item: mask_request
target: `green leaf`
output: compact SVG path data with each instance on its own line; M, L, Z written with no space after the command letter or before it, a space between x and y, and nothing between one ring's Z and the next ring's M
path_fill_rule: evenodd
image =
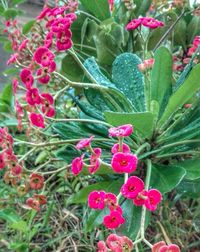
M36 20L31 20L25 24L24 25L22 29L22 33L25 34L27 34L29 32L36 22Z
M10 223L14 223L20 221L20 218L14 210L12 209L6 208L8 209L0 209L0 219L4 219L2 220L7 221Z
M195 38L195 36L199 35L200 31L200 17L195 15L192 19L188 26L187 30L188 42L191 43L192 43L194 38Z
M22 220L18 221L17 221L11 224L10 227L15 230L21 231L21 232L25 233L29 231L29 228L26 222Z
M68 198L67 203L70 204L86 203L88 198L89 193L95 190L102 190L102 189L106 191L107 192L118 193L123 183L123 180L121 179L117 179L119 180L106 181L98 182L92 185L90 185L82 189L73 195Z
M72 145L69 145L65 146L59 149L55 152L55 155L56 157L61 159L68 163L72 163L71 162L74 158L79 156L81 155L80 151L79 151Z
M143 1L139 0L135 0L134 2L135 2L137 9L136 7L135 13L136 11L136 16L141 16L142 14L142 16L146 15L146 13L149 9L152 2L152 0L141 0Z
M116 58L113 64L112 75L113 82L114 82L116 86L132 103L136 109L136 110L140 111L144 111L146 110L145 89L144 79L143 75L138 68L138 64L142 62L140 58L136 55L131 53L123 53Z
M152 135L154 126L154 116L151 112L135 113L125 113L109 112L107 111L104 113L106 121L112 125L117 126L125 124L131 124L133 125L136 132L140 134L144 137L149 137Z
M73 81L81 81L84 75L82 70L79 65L75 60L72 55L68 54L63 58L61 67L62 71L66 77Z
M140 207L135 206L131 200L126 200L121 206L123 210L123 217L125 218L125 222L119 229L119 231L133 240L135 239L138 232L141 226L141 219L142 207L138 206ZM150 212L148 212L146 213L145 224L145 229L148 225L150 220Z
M170 98L167 106L159 122L158 126L161 127L166 121L170 119L175 112L186 103L187 103L188 100L193 97L193 96L200 88L199 78L200 70L200 64L198 64L192 69L188 77L185 81L179 88Z
M180 45L182 46L185 51L187 49L186 40L187 33L188 31L186 21L182 18L176 25L174 29L174 40L175 44Z
M169 192L173 189L178 186L178 185L182 180L186 174L186 170L181 167L174 165L159 165L153 164L152 169L152 174L150 182L150 186L159 190L160 190L161 193L165 193Z
M17 5L25 2L25 0L12 0L12 5Z
M13 52L12 51L12 44L9 40L8 42L5 42L3 46L4 51L5 51L9 53Z
M185 179L191 180L195 180L200 178L200 159L188 159L190 160L186 160L182 162L179 162L177 165L184 168L186 170L186 174Z
M13 19L17 16L19 12L15 9L10 8L6 10L5 10L3 14L4 17L8 20L9 19Z
M173 62L172 60L172 56L168 49L164 47L160 47L157 51L156 49L155 58L155 62L152 70L151 81L151 100L155 100L159 103L161 112L164 109L172 92L172 66Z
M177 188L177 193L181 194L183 196L191 198L199 198L200 192L200 179L196 179L198 180L183 180Z
M107 0L80 0L81 4L83 5L85 9L91 13L96 17L101 20L104 20L110 17L109 7L108 2Z
M4 88L0 95L0 102L2 105L0 107L0 112L9 112L9 111L11 107L13 98L12 91L12 86L11 84L7 84Z

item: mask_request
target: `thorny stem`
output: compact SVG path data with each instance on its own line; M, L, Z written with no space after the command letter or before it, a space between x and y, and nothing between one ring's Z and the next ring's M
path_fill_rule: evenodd
M135 240L134 244L136 244L142 241L145 243L151 248L153 247L151 243L146 240L145 235L145 224L146 212L146 208L144 205L142 208L141 222L140 227L140 231L139 229L140 234L140 238ZM152 169L151 160L149 159L147 159L147 173L145 183L145 190L148 190L150 182L151 175ZM138 236L139 234L138 232Z

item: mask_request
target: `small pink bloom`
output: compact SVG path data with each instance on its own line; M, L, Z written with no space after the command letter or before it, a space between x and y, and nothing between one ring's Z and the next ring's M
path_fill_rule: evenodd
M35 18L38 20L40 20L46 17L48 13L49 14L51 11L52 10L48 7L44 7L40 14Z
M115 144L114 144L111 150L111 153L114 154L120 152L119 150L119 143ZM130 153L130 148L127 144L123 143L122 146L122 151L121 152L126 153Z
M108 247L107 249L106 245L104 241L99 241L97 245L98 251L96 252L108 252Z
M55 115L55 110L53 104L54 106L54 101L53 96L48 93L43 93L39 96L41 97L42 111L47 117L54 117Z
M188 56L192 56L195 52L196 50L198 48L194 46L190 48L189 49L187 53Z
M164 23L155 19L151 17L143 17L145 18L141 18L142 24L143 25L151 29L153 29L164 26Z
M100 158L102 151L100 148L95 148L94 147L93 152L90 157L90 162L89 173L94 174L100 167L101 163L99 158Z
M105 205L104 200L105 196L105 192L103 191L93 191L89 194L88 199L88 201L89 207L93 209L97 209L101 210L104 209Z
M16 63L17 59L19 56L19 54L17 53L15 53L11 55L7 62L7 65L11 65L10 64Z
M104 218L103 222L106 227L110 229L115 229L122 225L125 221L125 220L121 214L117 211L112 211L110 214L110 215L104 217Z
M184 104L184 108L190 108L192 105L193 104Z
M133 202L136 206L140 206L144 205L146 200L147 200L147 192L148 191L144 190L140 192L139 193L133 200Z
M34 82L34 80L33 76L31 72L28 68L25 68L21 70L20 75L21 80L23 83L24 85L25 83L26 88L29 89L31 88Z
M71 23L75 21L77 18L76 14L74 13L69 13L65 15L65 18L68 18L71 22Z
M111 248L111 251L119 251L123 252L123 249L121 241L121 237L117 236L119 235L114 234L110 234L107 238L106 242L110 250Z
M112 167L115 172L120 173L131 173L136 170L138 161L137 156L133 154L129 153L123 153L119 152L119 153L114 154L112 159L111 162Z
M114 8L114 0L108 0L110 12L112 12Z
M61 18L57 19L52 23L51 30L56 33L60 32L64 32L70 28L71 24L71 23L70 19L66 18Z
M50 48L52 46L53 40L53 32L49 32L46 36L44 42L44 46L48 48Z
M195 46L197 48L200 44L200 36L196 36L193 41L194 48Z
M0 169L3 169L5 166L4 157L3 153L0 153Z
M35 211L40 211L40 204L38 200L33 198L28 198L26 201L27 206L29 206L31 208L37 210Z
M82 171L84 165L83 160L83 155L79 157L78 157L74 159L73 159L72 163L71 168L72 173L76 176L77 175Z
M133 126L130 124L125 124L127 125L117 126L119 127L114 127L109 129L109 136L116 137L123 137L130 136L132 134L133 130Z
M144 190L144 183L139 177L135 176L131 176L127 181L121 188L121 192L125 198L134 199L140 192Z
M106 193L105 196L105 200L104 198L105 203L109 206L112 206L117 204L117 198L115 194L111 193Z
M64 51L70 49L73 45L71 38L72 37L69 37L67 33L67 36L65 31L65 33L61 32L63 33L59 33L57 37L56 46L57 51ZM69 33L69 32L70 31L66 32Z
M133 245L132 239L131 241L128 237L124 236L123 236L122 235L121 240L122 247L128 249L126 250L130 252L131 251L132 251L134 246Z
M142 63L138 65L138 68L143 72L147 70L152 68L154 64L154 61L156 61L152 58L149 59L145 60L144 59L143 63Z
M33 125L40 128L45 128L44 121L44 119L42 115L41 114L31 113L30 112L29 119L30 121L32 125Z
M163 241L161 241L153 245L152 250L152 252L159 252L159 250L161 247L166 245L167 244Z
M26 100L29 105L34 106L37 104L40 104L41 102L40 96L39 94L39 90L36 88L30 88L32 89L28 89L26 93Z
M162 197L161 193L157 190L156 189L152 189L148 191L147 194L147 200L145 201L145 205L147 209L151 211L155 211L157 207L157 205L161 202L162 198Z
M142 21L141 19L134 19L132 20L127 24L126 29L128 30L132 30L136 29L141 25Z
M12 81L12 89L14 96L16 93L18 88L19 82L17 78L14 78Z
M53 61L54 61L55 56L48 48L43 46L44 47L39 47L35 52L33 58L34 61L40 65L44 67L48 67L52 62Z
M118 211L122 216L123 211L121 207L120 206L116 204L116 205L111 204L109 205L108 206L109 210L112 212L113 211Z
M22 50L26 49L28 42L29 44L29 39L24 39L26 40L23 40L18 49L18 51L24 51Z
M18 164L12 167L11 168L11 173L15 176L17 176L21 174L23 170L22 168L23 167Z
M86 148L90 146L92 139L93 141L94 136L92 136L89 138L83 139L77 143L76 147L75 145L76 149L80 150L81 149Z
M49 15L53 16L54 16L54 17L62 14L66 11L64 10L67 10L67 7L66 6L62 6L60 7L56 7L52 9L50 14L48 15L51 16Z
M37 77L37 81L41 84L48 84L48 83L50 80L50 76L46 70L42 68L39 68L36 73Z

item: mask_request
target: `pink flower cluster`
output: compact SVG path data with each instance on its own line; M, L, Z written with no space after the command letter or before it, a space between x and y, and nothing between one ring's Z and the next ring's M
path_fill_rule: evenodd
M164 25L164 23L158 20L151 17L142 17L140 18L134 19L129 22L126 27L127 30L134 30L138 28L138 27L142 25L151 29L155 29L159 27L163 27Z
M110 229L115 229L117 228L125 222L125 220L122 215L122 209L118 204L116 195L112 193L107 193L103 191L93 191L89 194L88 199L88 203L89 207L93 209L97 209L102 210L107 206L110 211L109 215L105 216L103 222L106 227Z
M187 54L188 56L192 56L193 54L193 52L194 54L200 44L200 36L196 36L193 41L193 43L192 47L188 50Z
M157 190L155 189L145 190L144 186L144 182L138 177L136 176L130 176L127 181L121 188L121 192L122 194L125 198L133 200L133 203L137 206L142 206L144 205L147 209L151 211L155 211L158 205L162 199L162 197L161 193Z
M83 139L77 143L76 148L76 149L80 150L85 148L89 151L91 152L90 158L89 162L91 163L89 165L85 164L83 158L84 158L84 154L81 155L81 156L74 159L73 159L71 167L71 170L74 175L78 175L82 170L84 166L88 167L88 170L90 174L94 174L100 167L101 163L100 156L101 158L102 150L99 148L95 148L93 149L91 145L91 142L94 137L95 136L91 136L90 138Z
M181 252L180 248L176 245L175 244L165 245L167 244L163 241L161 241L153 245L152 252Z
M2 152L0 154L0 169L3 169L7 167L8 171L7 169L5 176L6 177L11 179L10 182L15 182L21 178L21 176L23 169L21 165L18 160L17 156L14 154L13 147L13 140L12 136L8 133L8 129L6 128L0 128L0 147L2 148Z
M141 72L145 72L147 70L151 69L153 67L155 60L152 58L150 58L145 60L140 64L138 65L138 69L139 68Z
M76 15L73 13L66 13L67 10L68 12L70 8L67 4L67 6L60 7L56 7L52 9L48 7L45 7L37 18L39 22L44 19L45 19L46 23L46 28L48 29L48 33L46 35L44 42L44 46L48 48L52 47L54 43L54 37L55 39L55 46L57 51L64 51L70 49L72 46L72 34L70 30L72 24L76 19Z
M133 243L128 237L124 236L119 236L115 234L111 234L107 237L106 242L102 241L99 241L97 246L98 248L97 252L106 252L110 251L115 252L131 252L133 249Z

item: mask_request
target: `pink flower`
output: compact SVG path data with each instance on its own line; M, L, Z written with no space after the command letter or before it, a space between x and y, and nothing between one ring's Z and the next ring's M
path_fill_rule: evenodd
M29 39L24 39L26 40L23 40L18 49L18 51L24 51L22 50L26 49L28 42L29 44Z
M133 242L127 237L126 236L122 236L121 239L121 243L123 248L127 248L127 249L129 252L132 251L134 246L133 247Z
M40 14L38 14L40 15L35 18L38 20L40 20L46 17L48 13L49 14L51 11L52 10L48 7L44 7Z
M125 198L134 199L140 192L144 190L144 183L141 179L136 176L131 176L127 181L121 188L121 192Z
M48 84L48 83L50 80L50 76L46 70L42 68L39 68L36 73L38 82L41 84Z
M2 128L0 128L0 145L2 148L3 149L12 149L13 142L13 138L12 137L8 132L8 128L6 127Z
M109 206L115 206L117 203L117 198L115 194L111 193L106 193L105 196L105 200L104 198L105 203Z
M121 242L121 237L117 236L119 235L114 234L110 234L107 238L106 242L110 250L111 248L111 251L114 251L123 252L123 248Z
M54 106L54 101L53 96L48 93L43 93L40 95L42 107L42 112L48 117L54 117L55 115L55 110L53 104Z
M30 88L32 89L28 89L26 93L26 100L29 105L34 106L37 104L40 104L41 102L41 100L39 94L39 90L36 88Z
M23 83L24 85L25 83L26 88L29 89L31 88L34 82L34 80L33 76L31 72L28 68L25 68L21 70L20 75L21 80Z
M114 127L109 129L109 136L116 137L123 137L130 136L132 134L133 130L133 126L130 124L125 124L127 125L117 126L119 127Z
M17 78L13 78L12 83L12 89L14 96L16 93L18 88L19 82Z
M136 206L140 206L144 205L146 200L147 200L147 192L148 191L144 190L140 192L139 193L133 200L133 202Z
M70 49L73 45L71 38L69 35L70 35L70 31L68 30L69 31L65 31L63 34L63 32L58 34L56 43L56 47L58 51L64 51Z
M0 153L0 169L3 169L5 166L4 157L3 153Z
M23 170L22 167L22 165L21 167L18 163L17 165L11 167L11 173L15 176L17 176L21 174Z
M141 25L142 21L141 19L134 19L132 20L127 24L126 29L128 30L132 30L136 29Z
M139 64L138 67L139 68L141 72L143 72L147 70L152 68L154 64L154 59L153 58L149 58L151 59L144 60L143 63Z
M35 211L40 211L40 205L39 201L33 198L28 198L26 201L27 206L29 206L31 208L37 210Z
M195 46L197 48L200 44L200 36L196 36L193 41L194 48Z
M155 29L155 28L164 26L164 23L155 19L151 17L143 17L145 18L141 18L142 24L143 25L151 29Z
M112 159L111 162L112 167L115 172L120 173L130 173L136 170L137 166L137 164L138 160L136 155L129 153L123 153L119 152L119 153L114 154Z
M118 211L121 215L123 212L122 208L118 205L116 204L117 205L111 204L109 205L108 206L108 207L111 212L114 211Z
M100 148L95 148L94 147L93 152L90 157L90 162L89 173L93 174L100 168L101 162L100 164L100 159L99 159L101 155L102 151Z
M50 48L52 46L53 40L53 32L51 32L47 33L47 34L44 41L44 46L48 48Z
M194 47L189 48L188 52L187 53L188 56L192 56L195 52L197 48L193 46Z
M19 56L19 54L17 53L15 53L11 55L7 62L7 65L11 65L10 64L16 63L17 59Z
M112 12L114 8L114 0L108 0L110 12Z
M33 56L33 60L40 65L44 67L48 67L52 62L54 60L55 56L48 48L43 46L44 47L39 47L35 52Z
M41 114L31 113L30 112L29 119L30 121L32 125L33 125L40 128L45 128L44 121L44 119L42 115Z
M72 173L76 176L77 175L82 171L84 165L83 160L83 155L81 155L81 156L74 159L73 159L72 163L71 168Z
M167 246L165 242L163 241L161 241L153 245L152 250L152 252L181 252L180 248L176 245L175 244L171 244Z
M98 251L96 252L108 252L108 247L107 249L106 245L104 241L99 241L97 245Z
M147 194L147 200L145 201L145 205L147 209L151 211L155 211L157 207L157 205L161 202L162 198L162 197L161 193L157 190L156 189L152 189L148 191Z
M71 20L68 18L58 18L60 19L56 19L52 24L51 29L54 33L63 32L64 32L70 28L71 24Z
M119 143L115 144L114 144L111 150L111 153L114 154L120 152L119 150L119 145L120 147ZM122 146L122 151L121 152L126 153L130 153L130 147L128 145L123 143Z
M88 199L88 203L90 208L95 209L100 209L100 210L104 209L105 205L104 200L105 196L105 192L103 191L93 191L89 194Z
M81 149L86 148L90 146L92 139L93 141L94 136L92 136L89 138L83 139L77 143L76 147L75 145L76 149L80 150Z
M125 220L121 214L117 211L112 211L110 214L110 215L104 217L104 218L103 222L106 227L110 229L115 229L117 228L125 222Z

